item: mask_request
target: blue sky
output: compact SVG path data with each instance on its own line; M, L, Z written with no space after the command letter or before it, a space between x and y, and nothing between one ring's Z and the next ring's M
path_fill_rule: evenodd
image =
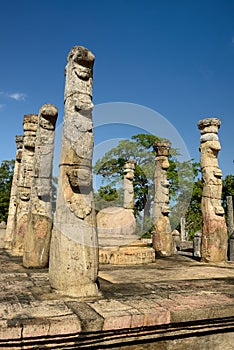
M197 126L198 120L207 117L219 117L222 123L219 134L222 148L219 157L219 163L224 175L234 173L233 154L234 116L234 1L226 0L160 0L134 0L64 1L2 0L0 14L0 46L1 50L0 79L0 116L1 120L0 135L0 160L15 158L15 134L22 134L22 123L24 114L38 113L40 106L45 103L51 103L57 106L59 110L58 126L62 121L63 112L64 70L67 54L74 45L82 45L90 49L95 55L93 99L95 105L108 104L118 102L139 105L162 116L163 120L175 129L185 144L191 157L199 161L199 132ZM106 118L105 124L110 124L107 132L106 127L100 128L100 115L94 113L94 123L99 126L95 136L95 146L106 140L126 138L137 131L115 115ZM146 118L143 112L132 116L129 124L140 128L145 120L145 130L156 134L160 127L160 121L154 116ZM122 127L117 130L116 123L120 123Z

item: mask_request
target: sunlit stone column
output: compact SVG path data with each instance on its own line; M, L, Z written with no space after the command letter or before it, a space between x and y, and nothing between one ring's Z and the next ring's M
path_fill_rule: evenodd
M7 222L6 231L4 239L4 245L7 250L11 250L13 237L14 236L16 220L17 206L18 183L21 164L23 145L23 136L18 134L15 138L17 148L16 157L14 168L14 172L12 182L11 192L10 196L9 209Z
M60 161L60 172L58 182L58 191L54 224L51 241L49 271L49 276L52 287L64 294L74 296L93 296L98 294L97 282L98 262L98 248L95 211L93 204L92 171L92 160L93 150L92 95L93 67L95 56L87 49L81 46L76 46L71 49L67 59L66 73L64 119L63 134Z
M30 201L27 225L24 241L24 246L23 265L26 267L42 268L47 266L49 257L49 250L52 228L52 171L54 147L54 139L55 127L58 114L57 108L50 104L45 104L40 109L38 119L38 126L36 138L34 162L34 167L32 177Z
M134 194L133 181L135 168L136 164L135 160L129 160L125 163L124 168L124 203L123 207L126 209L129 209L134 210Z
M204 262L219 262L226 261L227 257L227 229L224 214L224 210L221 204L222 188L222 172L218 165L218 153L221 148L218 136L218 130L221 123L218 118L206 118L198 122L198 127L201 133L200 142L200 159L203 184L203 189L201 206L202 206L203 225L202 232L201 257Z
M153 219L153 225L154 229L153 236L153 246L155 250L157 257L170 256L172 253L172 238L170 222L168 217L169 211L169 183L167 179L167 170L169 166L168 156L171 145L169 141L159 141L161 142L156 142L153 146L156 153L155 164L155 173L154 177L155 189L155 193L153 211L152 215Z
M24 120L23 124L24 130L24 145L21 163L18 186L18 205L17 212L16 231L13 240L12 249L11 254L17 256L22 256L24 247L24 235L25 237L27 223L29 206L32 175L34 159L35 146L37 126L38 126L38 116L35 114L29 114L24 116Z

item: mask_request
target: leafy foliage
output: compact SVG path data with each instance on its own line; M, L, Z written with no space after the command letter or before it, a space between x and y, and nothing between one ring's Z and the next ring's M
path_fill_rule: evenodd
M142 234L148 235L151 229L151 217L150 212L153 204L154 194L154 170L155 154L152 148L154 142L163 140L156 136L145 134L138 134L131 137L131 140L126 140L120 141L117 147L113 148L106 153L103 158L98 160L94 167L94 171L97 175L101 175L104 181L107 185L100 188L96 195L96 203L105 198L107 202L99 204L99 208L107 205L108 200L114 204L116 200L115 195L118 195L118 205L122 205L123 192L120 194L120 188L116 188L123 177L123 171L125 162L129 159L136 159L136 165L135 174L133 182L135 197L135 214L138 219L141 218L143 213L144 222ZM202 219L201 204L203 185L201 178L200 168L200 164L192 160L179 162L177 159L179 155L178 149L171 149L169 160L170 165L168 169L167 174L170 185L170 201L171 207L170 220L172 229L180 229L180 218L185 216L186 228L190 238L193 238L195 232L202 229ZM224 208L226 205L226 196L230 195L234 196L234 175L227 175L223 182L223 190L222 197ZM138 230L142 229L138 220Z
M234 175L227 175L223 181L222 199L223 204L225 211L227 206L226 201L226 197L228 196L232 196L232 199L234 196Z
M201 203L202 195L203 185L202 181L199 179L195 182L194 182L192 195L190 203L186 212L185 219L186 217L186 229L188 230L190 238L193 238L195 233L200 230L201 230L202 226L202 218Z
M100 159L96 163L94 167L94 171L97 175L101 175L104 183L112 189L118 187L123 178L124 165L127 160L132 159L136 159L136 164L135 175L133 180L133 184L135 197L135 216L140 219L143 211L143 231L145 232L149 230L151 226L150 212L153 204L154 196L154 175L155 153L152 147L155 142L165 140L157 136L148 134L138 134L131 137L131 140L123 140L119 142L118 146L110 150ZM194 170L197 164L191 165L191 161L183 162L179 162L175 159L179 154L177 149L170 149L169 161L168 178L170 185L170 196L175 205L178 199L182 202L183 199L184 208L178 206L174 208L179 211L172 214L172 222L174 222L174 226L178 226L178 215L181 216L182 211L186 211L191 196L193 180L195 175ZM104 198L103 187L95 194L97 208L103 207L98 202ZM111 194L108 191L108 196ZM110 200L112 200L110 195Z
M132 140L123 140L119 142L118 146L110 150L100 159L95 163L94 170L95 174L101 175L104 181L108 183L111 188L118 187L123 178L124 170L124 165L128 159L135 159L136 161L135 175L133 180L133 184L135 196L135 215L139 215L142 210L147 206L147 201L152 202L153 196L153 183L154 167L151 165L154 164L155 158L154 152L149 150L154 142L161 140L161 138L153 135L143 134L133 135ZM98 196L102 196L99 189ZM103 189L101 186L101 192Z
M123 201L123 193L122 189L118 189L114 188L109 185L105 185L107 186L100 186L99 190L98 191L95 195L95 207L96 211L99 211L104 208L108 206L121 206L121 204Z
M14 165L14 160L3 160L0 166L0 222L3 221L7 222L8 211L10 198L12 179L13 179Z

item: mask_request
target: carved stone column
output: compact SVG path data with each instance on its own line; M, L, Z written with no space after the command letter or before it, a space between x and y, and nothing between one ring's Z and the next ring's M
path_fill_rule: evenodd
M17 212L16 231L13 240L12 249L11 254L17 256L22 256L24 247L23 244L26 230L28 215L29 206L32 175L34 159L35 144L37 127L38 125L38 116L35 114L29 114L24 116L24 120L23 124L24 130L24 144L19 177L18 188L18 205Z
M224 210L221 205L222 185L222 172L218 165L218 153L221 147L218 137L218 130L221 123L218 118L206 118L198 122L198 127L201 133L200 142L200 159L203 184L203 189L201 206L202 206L203 225L202 232L201 257L203 261L210 262L219 262L226 261L227 257L227 229L224 214Z
M14 236L16 220L16 216L18 203L17 204L18 184L19 176L21 164L23 145L23 136L18 134L15 138L17 148L16 157L14 168L14 172L12 182L10 198L9 209L6 230L4 241L5 249L10 250L11 250L13 237Z
M232 196L226 196L227 210L227 226L228 236L229 238L232 234L234 230L233 215L233 201Z
M38 119L38 126L36 138L34 162L34 169L32 175L30 201L27 225L24 241L24 246L23 265L26 267L42 268L48 266L49 250L52 228L52 171L54 147L54 139L55 127L58 114L57 108L50 104L45 104L40 109Z
M94 207L92 179L92 160L93 150L92 95L93 67L95 56L87 49L81 46L76 46L71 49L67 59L66 73L64 119L63 134L60 161L60 169L54 226L52 234L50 253L49 276L52 287L64 294L74 296L92 296L98 294L97 282L98 262L98 246L96 224L96 217Z
M171 145L169 141L159 141L161 142L156 142L153 146L156 153L155 164L155 173L154 177L155 187L155 193L153 211L152 215L153 221L154 230L153 235L153 246L158 257L169 256L172 254L172 239L170 222L168 217L169 211L169 183L167 179L167 170L169 166L168 156Z
M135 160L129 160L125 163L124 168L124 203L123 207L126 209L129 209L134 210L134 193L133 184L134 172L136 164Z

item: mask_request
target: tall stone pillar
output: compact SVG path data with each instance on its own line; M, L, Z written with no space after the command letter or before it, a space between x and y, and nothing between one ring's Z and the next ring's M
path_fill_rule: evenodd
M55 127L58 114L57 108L50 104L45 104L40 109L38 119L38 127L36 137L34 161L34 167L32 175L32 179L27 227L24 239L24 244L23 265L26 267L42 268L48 266L49 250L52 228L52 171L54 147L54 139Z
M64 294L72 296L93 296L98 294L97 280L98 266L98 247L95 212L94 207L92 179L92 158L93 152L92 93L93 67L95 56L87 49L81 46L76 46L71 49L67 59L65 93L64 122L60 161L60 172L58 182L58 191L56 205L56 211L50 249L49 275L51 286Z
M124 168L124 203L123 207L126 209L129 209L134 210L134 191L133 184L134 172L136 164L135 160L129 160L125 163Z
M4 243L5 249L10 250L11 250L12 242L15 230L17 207L18 182L21 164L23 145L23 136L18 134L15 138L17 148L16 157L14 168L10 198L8 216L5 236L4 239Z
M153 146L156 153L155 164L155 176L154 174L155 192L154 203L152 216L153 220L153 225L154 229L153 234L153 246L155 250L157 257L161 257L170 256L172 253L172 238L170 222L168 217L169 211L169 183L167 179L167 170L169 166L168 156L171 145L169 141L159 141L161 142L156 142Z
M229 238L232 234L234 230L233 213L233 201L232 196L228 196L226 197L227 209L227 226L228 236Z
M222 185L222 172L218 165L218 153L221 147L218 137L218 130L221 123L218 118L206 118L198 122L198 127L201 133L200 142L200 159L203 184L203 189L201 206L202 206L203 225L202 232L201 257L204 262L219 262L226 261L227 257L227 229L224 214L224 210L221 205Z
M32 175L34 159L35 144L37 127L38 125L38 116L35 114L29 114L24 116L24 120L23 124L24 130L24 144L20 169L18 185L18 206L17 211L16 230L13 238L11 254L15 256L22 256L24 247L23 244L26 230L28 215L30 195Z

